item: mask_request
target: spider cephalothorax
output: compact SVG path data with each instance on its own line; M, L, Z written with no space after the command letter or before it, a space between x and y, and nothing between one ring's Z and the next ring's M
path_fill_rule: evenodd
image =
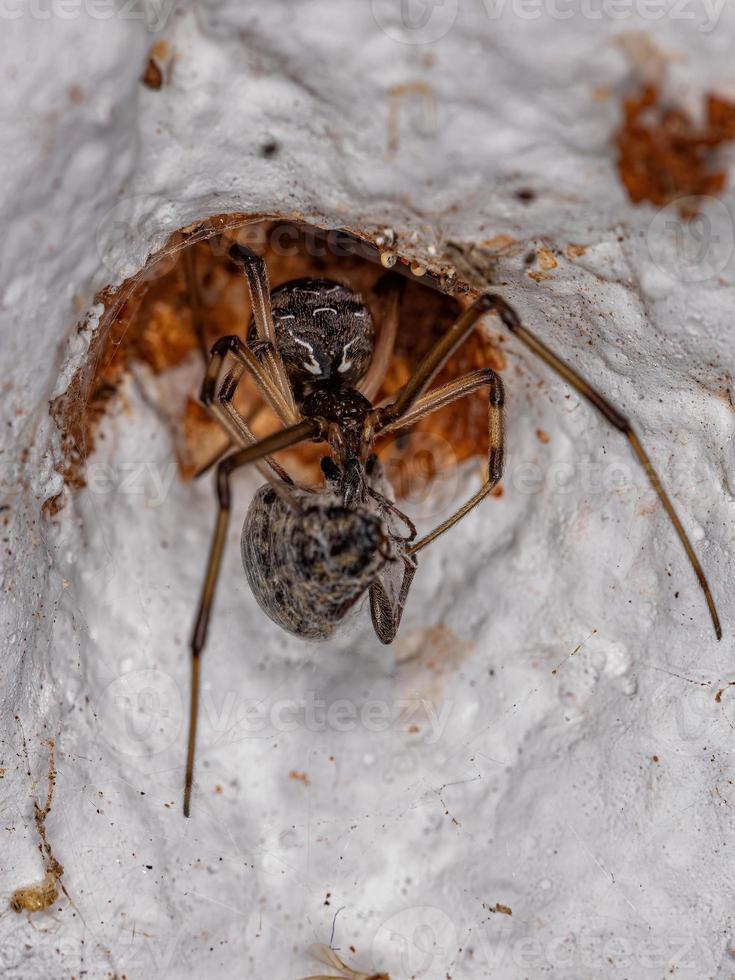
M332 281L320 279L300 279L283 284L272 292L271 299L276 344L290 378L300 384L335 380L340 383L354 384L366 373L372 356L375 332L370 311L359 296L346 287Z

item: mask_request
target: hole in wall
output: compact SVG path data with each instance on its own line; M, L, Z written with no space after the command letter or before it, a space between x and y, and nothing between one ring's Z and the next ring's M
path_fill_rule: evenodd
M399 390L428 349L444 333L475 292L455 276L417 266L391 250L384 234L370 239L289 220L248 218L242 215L222 215L176 232L136 276L97 297L105 309L83 366L76 373L67 391L52 404L52 414L62 435L64 480L71 489L85 485L85 465L93 452L100 424L118 398L123 381L139 368L149 371L164 385L167 374L186 362L199 362L198 378L203 377L209 348L221 336L235 332L244 338L252 316L246 278L226 253L231 242L241 241L266 259L272 289L295 278L314 277L337 280L362 295L380 332L385 310L381 298L381 285L389 274L402 279L398 330L394 351L376 401L389 398ZM384 439L377 447L399 500L420 496L436 476L476 457L483 466L487 450L487 404L483 390L421 421L410 430ZM227 448L227 437L199 402L197 384L179 398L161 406L181 480L189 480L202 471ZM439 385L484 365L502 372L506 358L497 343L479 329L465 342L434 382ZM296 479L309 483L319 482L318 460L324 453L323 445L309 443L284 452L281 457ZM238 408L252 420L253 431L259 438L278 427L273 414L261 406L255 384L245 378L238 392ZM198 319L192 313L191 280L198 286L201 307ZM53 513L63 501L61 496L46 502L46 513Z

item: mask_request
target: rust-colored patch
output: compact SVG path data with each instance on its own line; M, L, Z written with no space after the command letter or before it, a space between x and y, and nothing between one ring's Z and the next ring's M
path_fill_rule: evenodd
M546 271L551 270L557 267L557 262L552 251L546 247L540 247L537 252L540 268Z
M735 104L712 94L706 95L705 120L701 125L693 121L683 109L662 102L659 87L648 83L637 93L624 100L624 121L614 137L618 153L618 172L632 202L637 204L646 201L663 206L682 197L716 195L722 192L726 184L726 173L719 164L717 149L723 144L735 139ZM681 217L692 218L695 212L684 206Z
M574 243L569 243L566 250L567 257L571 259L581 257L585 255L587 251L587 246Z
M164 40L159 40L151 47L147 63L140 80L147 87L153 90L160 90L166 82L170 81L173 59L171 55L169 44Z
M299 772L295 770L289 771L289 777L291 780L301 782L303 785L308 787L310 784L310 778L307 773Z
M160 67L155 60L150 57L141 78L141 82L150 89L155 90L161 89L163 85L163 73Z
M486 240L481 245L491 251L499 253L504 253L518 244L517 240L510 235L505 233L501 233Z
M548 444L550 440L548 433L544 432L546 431L540 428L536 430L536 435L540 442L544 444Z
M497 902L494 906L485 906L490 912L498 914L503 914L508 916L512 916L512 909L508 906Z
M52 405L52 414L61 432L65 451L64 478L74 488L84 485L84 464L94 446L98 425L133 365L144 365L157 375L201 354L201 377L205 367L205 352L222 334L245 334L252 314L245 278L228 258L225 249L202 241L183 248L186 230L173 235L161 260L113 293L108 291L97 298L106 308L83 368L75 376L67 392ZM280 222L247 222L245 216L228 215L210 219L210 224L232 238L238 236L266 258L273 288L293 278L313 275L346 282L365 297L380 331L382 306L374 287L385 271L379 265L351 255L334 255L317 245L307 229ZM403 384L428 348L450 325L461 309L460 300L407 280L401 297L399 329L394 354L377 400L393 395ZM456 465L472 457L487 457L487 393L481 390L417 423L404 438L388 437L376 445L389 465L391 454L409 451L412 441L428 430L448 452L432 454L430 478L442 467ZM227 437L198 402L196 385L168 417L180 474L186 480L213 461L228 446ZM499 372L506 366L504 354L478 329L447 364L435 382L440 385L468 371L489 365ZM279 427L275 417L261 405L255 386L245 378L235 401L259 437ZM283 453L281 458L295 479L313 483L320 480L318 462L325 448L310 442ZM191 259L202 298L202 336L197 335L188 295L185 265ZM46 502L45 513L54 514L58 500ZM226 230L241 225L239 232ZM78 330L90 329L84 322Z

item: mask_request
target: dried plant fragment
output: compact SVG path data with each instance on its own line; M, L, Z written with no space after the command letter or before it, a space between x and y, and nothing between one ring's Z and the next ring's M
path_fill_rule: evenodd
M25 911L31 914L49 909L57 901L61 890L73 906L71 900L61 880L65 869L54 857L48 838L45 823L51 810L56 779L55 756L55 744L53 740L46 741L49 753L46 802L43 809L34 798L34 817L39 837L39 849L44 859L46 871L42 880L35 884L18 888L12 894L9 904L11 909L18 914ZM21 732L23 748L30 776L30 765L25 737Z

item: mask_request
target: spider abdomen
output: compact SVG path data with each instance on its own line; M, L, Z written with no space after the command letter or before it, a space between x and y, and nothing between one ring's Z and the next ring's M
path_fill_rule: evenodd
M366 591L386 561L388 543L380 518L365 508L347 508L329 493L315 493L289 487L300 508L294 509L266 484L255 495L245 518L241 541L242 560L251 589L263 611L278 625L301 638L316 640L329 638L347 611Z

